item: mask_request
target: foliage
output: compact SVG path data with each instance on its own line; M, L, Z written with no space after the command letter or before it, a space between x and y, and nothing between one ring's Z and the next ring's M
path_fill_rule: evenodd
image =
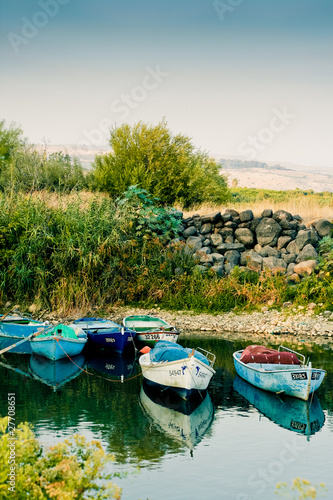
M16 154L22 147L24 143L24 140L22 136L22 130L13 123L7 128L5 126L5 122L3 119L0 123L0 171L2 174L2 170L5 165L10 163L13 158Z
M119 196L132 185L136 185L146 190L154 196L159 198L162 204L171 205L177 202L186 207L206 201L221 203L229 199L229 194L226 179L219 174L220 166L205 153L196 151L189 138L181 134L173 135L164 120L156 126L151 126L140 121L132 127L126 124L119 127L114 127L110 132L110 144L112 148L112 153L96 157L93 169L93 175L90 179L91 186L96 189L108 192L112 197Z
M1 496L4 500L13 498L13 491L8 490L10 486L7 481L9 471L10 450L9 446L15 438L15 499L20 500L30 497L36 500L46 500L50 498L57 500L95 499L100 500L113 498L120 500L122 491L114 484L110 482L111 476L104 473L104 466L114 458L105 453L98 441L87 442L84 436L75 435L70 439L56 445L47 450L43 449L28 424L20 424L12 436L7 432L8 417L0 418L0 488Z
M319 498L319 494L321 497L325 490L325 486L322 482L319 486L316 485L312 486L310 482L307 480L299 478L294 479L291 488L285 483L279 483L277 486L276 494L285 498L295 500L312 499Z

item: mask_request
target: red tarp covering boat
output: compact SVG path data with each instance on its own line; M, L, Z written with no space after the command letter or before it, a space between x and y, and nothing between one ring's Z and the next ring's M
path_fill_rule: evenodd
M268 348L264 346L255 345L251 345L245 348L240 358L240 361L246 364L250 363L275 364L301 365L301 362L294 353L290 352L280 352L276 350Z

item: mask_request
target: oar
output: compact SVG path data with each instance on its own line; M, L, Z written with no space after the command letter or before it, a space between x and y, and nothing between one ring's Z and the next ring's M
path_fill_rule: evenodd
M10 313L16 309L16 306L14 306L14 307L10 309L7 313L0 318L0 322L3 322L4 320Z
M25 342L29 340L34 337L36 337L40 335L45 333L54 327L54 325L52 325L47 328L45 328L41 331L39 332L35 332L30 335L22 340L0 351L0 355L10 350L15 347L16 347Z
M15 347L16 347L25 342L29 340L34 336L35 336L35 333L34 333L29 336L18 342L10 346L5 348L0 351L0 355L1 355L6 352L10 350Z

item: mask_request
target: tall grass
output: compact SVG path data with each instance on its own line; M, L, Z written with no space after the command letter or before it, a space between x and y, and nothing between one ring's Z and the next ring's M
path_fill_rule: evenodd
M60 198L50 206L49 199L26 198L16 195L10 197L2 195L0 199L0 300L3 304L8 300L25 305L35 303L43 307L65 313L78 309L89 310L93 305L102 308L111 304L139 305L149 307L157 305L163 308L215 313L229 311L234 308L249 310L269 303L279 308L286 301L292 300L297 304L304 304L310 301L323 304L323 308L333 310L333 241L326 242L324 250L330 256L321 262L322 271L319 277L311 276L297 285L289 284L284 276L267 271L260 274L236 269L230 276L219 278L211 269L204 275L197 272L193 258L183 252L181 245L168 245L166 214L152 208L151 218L148 209L125 203L116 203L107 198ZM155 227L158 216L163 219L165 230L163 234Z

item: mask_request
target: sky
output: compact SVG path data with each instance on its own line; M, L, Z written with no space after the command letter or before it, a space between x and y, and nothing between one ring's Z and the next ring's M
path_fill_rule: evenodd
M333 126L333 0L21 0L0 0L0 118L20 126L28 140L35 143L97 145L108 144L109 127L141 121L157 124L164 118L172 132L190 137L194 145L212 155L270 162L287 162L310 166L333 168L332 132Z

